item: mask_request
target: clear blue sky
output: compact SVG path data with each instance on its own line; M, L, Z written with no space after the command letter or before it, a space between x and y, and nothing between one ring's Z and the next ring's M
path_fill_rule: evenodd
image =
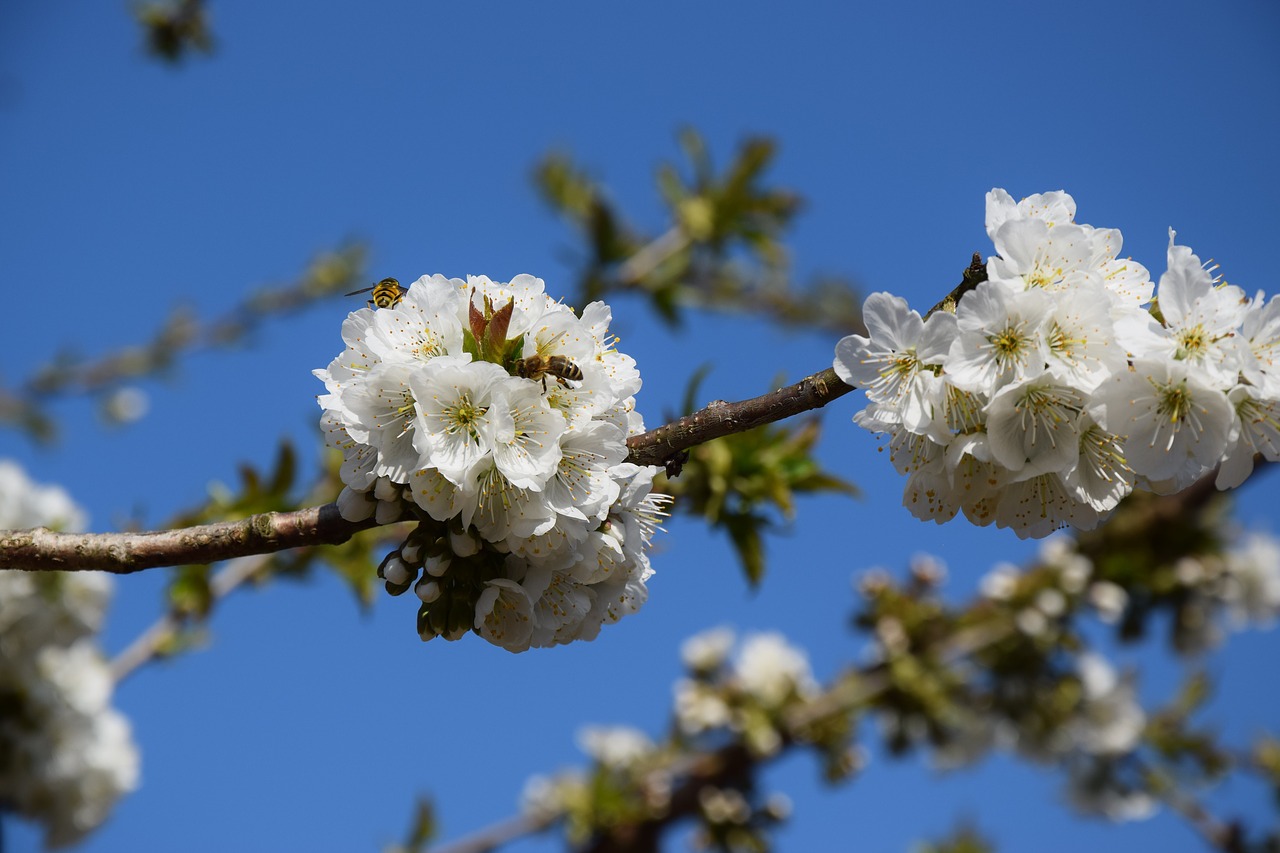
M1062 187L1077 197L1080 221L1123 229L1126 254L1161 272L1169 227L1246 290L1280 291L1273 254L1280 223L1280 8L1271 2L877 3L432 4L413 2L212 3L219 53L172 70L144 57L124 1L10 0L0 8L0 376L15 383L66 346L91 355L146 339L175 303L219 315L263 282L288 280L317 251L355 234L371 241L373 276L539 274L554 294L570 288L572 235L538 200L527 177L536 157L557 146L574 152L647 227L661 226L653 166L675 155L674 131L685 122L702 129L721 163L747 133L772 133L782 144L774 178L809 199L791 245L800 275L835 271L927 306L953 285L973 250L986 252L982 194L997 185L1018 196ZM709 625L782 630L807 649L822 679L857 656L863 642L846 631L854 573L876 564L900 571L913 551L938 553L952 568L951 595L967 596L990 563L1032 552L1006 531L920 524L900 507L901 480L848 419L855 405L842 399L828 415L822 458L866 490L866 499L807 501L788 535L770 539L770 572L757 594L747 590L726 543L679 519L661 543L649 605L590 644L514 656L479 641L418 643L411 600L382 598L367 618L330 578L238 595L215 618L210 649L136 674L117 694L142 746L143 782L85 851L374 850L402 835L415 794L434 797L448 838L509 815L527 776L579 762L573 734L581 723L629 723L657 733L665 726L681 639ZM234 481L239 460L267 465L282 435L314 455L319 384L309 375L338 352L343 305L330 303L264 332L249 348L185 361L170 382L146 383L153 411L127 430L102 430L86 401L62 403L63 443L43 451L11 431L0 437L0 455L17 457L36 480L62 482L104 531L135 512L152 522L200 501L210 483ZM970 816L1005 850L1200 850L1200 842L1171 815L1117 829L1075 819L1058 800L1056 777L1000 758L967 775L940 778L916 760L897 765L877 755L865 778L844 789L821 791L812 761L790 759L768 777L798 803L779 850L901 850ZM615 325L646 378L639 407L651 425L679 404L691 364L714 361L706 398L740 399L829 365L834 340L714 317L672 337L639 306L619 304ZM1276 632L1252 632L1205 661L1224 692L1210 715L1238 740L1280 723L1275 683ZM149 573L121 581L106 640L117 651L157 617L163 574ZM1276 531L1280 478L1272 473L1240 490L1240 521ZM1224 813L1265 814L1265 796L1238 786L1213 800ZM1166 697L1175 669L1161 664L1142 688L1149 701ZM35 847L31 828L6 825L12 851ZM561 843L542 839L512 849L556 850Z

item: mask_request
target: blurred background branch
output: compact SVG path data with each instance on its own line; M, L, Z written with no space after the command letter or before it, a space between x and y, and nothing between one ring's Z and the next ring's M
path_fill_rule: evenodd
M148 342L91 358L66 349L17 388L0 388L0 425L20 429L38 441L49 442L57 437L57 417L49 407L56 399L76 395L95 395L107 420L113 419L113 392L130 382L171 373L182 358L198 352L230 347L243 343L267 321L288 317L319 301L342 294L364 283L366 248L362 243L352 242L317 255L294 283L260 288L224 316L204 323L187 309L178 307Z

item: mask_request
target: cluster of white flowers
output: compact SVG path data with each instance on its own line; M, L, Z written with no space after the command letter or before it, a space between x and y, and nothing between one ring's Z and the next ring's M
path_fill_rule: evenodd
M1120 257L1121 232L1076 223L1074 199L1060 191L1015 200L998 188L987 195L986 227L998 253L985 265L988 279L962 298L952 313L941 309L925 319L889 293L871 294L863 307L869 337L849 336L838 343L833 367L844 382L864 389L871 403L853 418L862 427L889 436L891 462L908 477L903 502L915 516L942 523L961 512L974 524L1011 527L1022 537L1039 537L1065 525L1091 530L1134 487L1171 494L1219 466L1218 488L1233 488L1249 477L1255 454L1280 460L1280 302L1223 282L1169 231L1168 269L1161 277L1158 299L1146 268Z
M127 719L110 706L114 683L96 640L111 592L111 577L97 572L39 573L0 569L0 708L0 803L45 826L48 847L72 844L104 821L117 799L137 786L139 759ZM76 530L84 525L84 515L60 487L34 485L19 466L0 459L0 530L45 526Z
M601 765L614 768L626 768L652 753L656 749L652 739L646 734L638 729L628 726L585 726L577 732L577 739L579 747Z
M636 611L645 602L651 569L646 551L670 498L650 492L656 469L627 463L626 437L645 431L633 399L642 383L633 359L617 351L608 330L611 310L601 301L588 305L580 316L545 293L543 280L524 274L505 284L478 275L462 280L435 275L412 283L395 306L351 312L341 328L346 348L326 369L315 372L330 392L319 397L328 444L344 453L339 509L347 520L419 518L422 524L379 568L389 590L397 595L412 586L422 602L417 623L420 637L457 639L471 631L512 652L594 638L602 624Z
M682 658L692 677L678 679L674 686L674 709L677 726L685 735L693 736L723 728L740 733L758 754L771 754L781 746L781 740L771 719L795 700L815 698L819 689L804 651L788 642L782 634L775 632L751 634L744 638L734 659L728 658L737 637L731 629L721 627L705 631L686 640L682 647Z
M1176 645L1185 652L1209 648L1221 639L1221 622L1234 629L1270 626L1280 614L1280 539L1266 532L1254 531L1240 536L1219 554L1185 555L1167 569L1167 576L1150 581L1175 600L1180 613L1176 621ZM1076 550L1073 539L1055 536L1045 541L1039 551L1038 563L1057 570L1056 585L1043 588L1016 615L1017 626L1025 633L1038 636L1080 599L1088 604L1103 623L1116 624L1124 617L1130 603L1129 591L1113 581L1095 577L1091 560ZM983 596L994 601L1012 602L1024 575L1015 565L1000 562L980 580L979 588Z
M1083 653L1075 661L1082 688L1082 699L1074 717L1064 729L1065 741L1061 746L1067 773L1067 798L1076 809L1086 814L1103 816L1117 822L1147 819L1155 813L1159 804L1137 779L1129 779L1116 762L1138 749L1147 720L1131 680L1120 676L1106 659L1094 653Z

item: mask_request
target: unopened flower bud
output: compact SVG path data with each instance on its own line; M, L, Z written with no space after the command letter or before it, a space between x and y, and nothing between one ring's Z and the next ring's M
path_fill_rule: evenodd
M429 604L435 602L440 596L442 590L439 583L424 576L414 587L415 593L423 602Z
M380 477L375 481L373 493L375 497L381 501L399 501L402 487L385 477Z
M450 532L449 534L449 543L453 554L459 557L467 557L478 553L482 545L479 539L468 532Z
M374 514L376 521L380 524L386 524L393 523L399 520L403 514L403 505L398 501L386 501L378 500Z
M353 522L364 521L374 514L376 503L368 493L355 491L348 487L344 487L337 499L336 503L343 519Z
M403 560L398 556L393 556L384 562L382 575L389 583L397 585L402 585L408 582L412 578L412 574L409 568Z

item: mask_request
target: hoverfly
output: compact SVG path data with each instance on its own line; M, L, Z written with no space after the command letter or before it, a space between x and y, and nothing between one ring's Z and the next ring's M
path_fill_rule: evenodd
M546 390L546 376L552 376L563 386L567 387L566 380L581 381L584 377L581 368L568 357L561 355L544 356L535 355L530 357L519 359L515 364L517 375L523 378L542 381L544 394Z
M406 293L406 289L400 285L397 279L389 277L383 279L373 286L368 287L345 294L347 296L359 295L371 291L371 297L368 304L376 308L391 308L398 304Z

